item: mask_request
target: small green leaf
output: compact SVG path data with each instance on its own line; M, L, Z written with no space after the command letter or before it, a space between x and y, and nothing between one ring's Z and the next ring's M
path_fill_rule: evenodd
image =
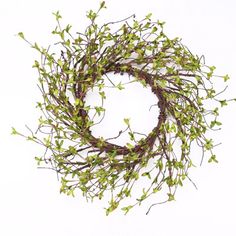
M216 68L215 66L212 66L210 67L209 68L212 73Z
M105 3L105 1L102 1L100 4L100 9L105 8L106 8Z
M221 126L223 124L221 122L217 121L215 121L215 123L217 126Z
M129 118L124 118L124 122L128 127L130 124L130 122L129 124L130 120Z
M69 39L65 41L65 45L68 47L70 47L70 43L71 44Z
M99 92L99 93L102 99L106 99L106 96L104 91L103 91Z
M155 187L154 189L153 187L153 193L156 193L160 190L159 187Z
M157 31L157 27L155 25L152 29L152 33L155 33Z
M94 107L99 116L102 115L100 114L106 110L102 107L98 107L96 106Z
M151 178L151 176L149 172L146 172L141 175L143 176L147 176L150 180Z
M68 34L69 32L72 27L72 26L68 24L65 29L65 30Z
M126 89L125 88L121 83L120 81L120 83L115 86L120 90Z
M133 206L129 205L131 206L124 207L120 209L123 211L125 211L125 215L126 214L130 211L129 210L133 208Z
M39 68L39 63L36 59L35 62L32 67L35 68Z
M169 193L168 194L168 198L169 196L168 201L174 201L175 199L173 194Z
M129 143L126 143L127 148L130 150L134 148L135 147L131 144Z
M211 128L213 128L215 126L221 126L222 124L222 123L216 120L212 121L211 120L210 127Z
M218 160L216 159L216 155L212 155L208 161L209 163L213 162L218 163Z
M64 140L60 140L59 142L59 140L55 140L56 146L59 151L61 150L64 142Z
M157 22L159 26L164 27L162 26L166 23L163 21L159 21L158 19L158 22Z
M130 137L131 142L132 141L136 140L135 139L135 137L133 133L131 132L128 133Z
M23 32L19 32L18 35L20 38L25 39Z
M221 105L221 107L226 106L228 105L226 100L221 100L219 101Z
M228 74L224 76L223 75L224 82L228 81L230 78Z
M43 158L41 157L35 157L36 162L37 160L37 165L38 165L42 164L40 163L43 162Z
M87 13L87 18L88 18L92 21L94 21L96 19L97 15L96 13L91 10Z
M59 12L59 11L56 12L52 14L56 17L56 19L57 21L62 18L62 17Z
M14 127L12 127L12 131L11 134L14 135L18 135L19 134Z
M207 139L204 146L206 149L207 150L209 150L213 148L213 140L211 139L207 140L209 139Z
M75 101L75 106L81 105L82 101L78 98L76 98Z
M37 43L33 43L35 44L31 47L39 51L40 52L41 52L40 48Z
M150 13L146 15L145 19L150 20L152 16L152 13Z

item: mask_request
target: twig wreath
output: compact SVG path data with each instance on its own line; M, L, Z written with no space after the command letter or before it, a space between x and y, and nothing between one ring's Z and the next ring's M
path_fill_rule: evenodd
M27 41L22 32L18 34L41 54L41 61L35 61L34 66L39 72L39 87L42 94L43 101L36 104L42 113L37 131L25 136L13 129L13 134L19 134L45 147L45 154L36 158L39 164L44 163L57 172L61 180L61 192L73 196L75 190L80 189L87 199L102 198L106 192L110 193L111 198L106 210L107 214L116 209L122 200L131 197L133 187L141 176L149 180L149 185L144 188L140 196L129 205L121 208L127 213L134 206L141 203L154 193L167 190L167 197L165 202L173 200L178 186L182 186L185 179L189 179L189 170L194 164L190 156L190 148L194 142L202 150L202 159L205 153L209 153L209 162L217 162L216 156L213 152L213 140L206 137L208 131L216 128L222 124L217 120L220 107L227 105L227 100L220 100L216 98L221 92L215 92L212 78L222 77L226 82L230 77L213 75L215 67L205 65L204 57L199 57L191 53L187 47L182 44L179 38L169 39L163 31L164 22L152 22L150 13L142 21L137 21L134 15L120 21L107 23L100 26L96 23L99 11L107 6L102 2L97 13L91 10L86 14L90 22L84 33L77 33L75 38L71 33L71 24L63 28L61 24L61 16L58 12L54 13L58 24L51 34L60 36L60 41L55 44L59 49L52 53L50 47L44 48ZM156 125L148 135L144 136L137 141L136 133L132 131L129 119L124 119L127 129L121 132L115 137L107 139L93 136L90 128L95 126L94 117L99 116L103 118L106 113L102 103L106 97L104 90L105 77L108 73L121 74L127 74L133 77L144 86L150 87L157 99L157 105L159 109ZM98 87L102 105L94 107L86 105L86 94ZM135 143L122 146L112 142L125 131L129 132L130 140ZM213 109L209 109L204 106L208 100L218 103ZM123 89L122 84L112 84L118 89ZM94 116L89 116L89 111L94 111ZM114 32L110 28L119 25Z

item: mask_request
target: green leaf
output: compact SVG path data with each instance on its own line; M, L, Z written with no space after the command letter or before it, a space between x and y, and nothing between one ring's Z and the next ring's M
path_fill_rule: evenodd
M59 142L59 140L55 140L56 146L59 151L61 150L64 142L64 140L60 140Z
M212 121L211 120L210 127L211 128L213 128L215 126L221 126L222 124L222 123L216 120Z
M159 187L155 187L154 189L153 187L153 193L156 193L160 190Z
M35 62L32 67L35 68L39 68L39 63L36 59Z
M40 52L41 52L40 48L37 43L33 43L35 44L31 47L39 51Z
M19 32L18 35L20 38L25 39L23 32Z
M211 150L213 147L213 140L211 139L208 140L207 138L204 146L206 149L207 150Z
M28 136L27 139L29 141L34 141L35 139L35 137L33 136Z
M223 124L221 122L217 121L215 121L215 123L217 126L221 126Z
M43 138L43 139L45 146L49 148L51 144L50 136L46 137L48 138Z
M68 47L70 47L70 43L71 44L69 39L65 41L65 45Z
M68 34L69 32L72 27L72 26L68 24L65 29L65 30Z
M129 210L133 208L133 206L129 205L131 206L124 207L120 209L123 211L125 211L125 215L126 214L130 211Z
M106 8L105 3L105 1L102 1L100 4L100 9L105 8Z
M102 99L106 99L106 96L104 91L103 91L99 92L99 93Z
M133 141L135 140L135 137L133 133L132 132L128 132L129 136L130 136L130 140Z
M12 127L12 131L11 134L14 135L18 135L19 134L14 127Z
M152 13L150 13L146 15L145 19L150 20L152 16Z
M173 194L169 193L168 194L168 198L169 196L168 201L174 201L175 199Z
M218 163L218 160L216 159L216 155L212 155L208 161L209 163L213 162Z
M63 41L65 40L65 35L64 30L58 34L60 35L60 36Z
M150 180L151 178L151 176L149 172L146 172L141 175L143 176L147 176Z
M150 33L155 33L157 31L157 27L155 25L152 29L152 32Z
M88 18L92 21L94 21L96 19L97 15L96 13L91 10L87 13L87 18Z
M130 124L130 119L128 118L124 118L124 122L128 127Z
M161 171L163 169L164 165L162 161L160 160L158 160L156 164L156 167L160 169Z
M81 105L82 101L78 98L76 98L75 101L75 106Z
M119 203L120 202L118 202L113 199L111 199L111 201L109 203L110 207L109 205L109 208L106 209L106 215L108 215L118 207Z
M142 191L143 191L143 193L140 198L141 199L136 199L141 202L142 201L146 199L148 194L148 191L146 190L145 189L144 187Z
M158 19L158 22L157 22L159 26L161 26L163 29L163 25L166 23L163 21L159 21Z
M129 143L126 143L127 148L130 150L134 148L135 147L131 144Z
M60 59L59 58L57 62L58 64L62 69L63 65L63 61Z
M217 68L214 66L210 66L209 69L211 71L207 73L207 79L209 79L213 76L214 70Z
M106 110L102 107L98 107L96 106L94 107L99 116L102 115L100 114Z
M221 100L219 101L221 105L221 107L226 106L228 105L226 100Z
M148 22L144 25L144 28L149 29L149 28L151 24L152 23Z
M212 71L212 72L217 68L215 66L211 66L210 68L209 66L210 71Z
M117 85L115 86L120 90L126 89L125 88L121 83L121 82Z
M74 189L71 189L67 191L67 195L69 196L72 195L70 196L75 197L74 193Z
M224 76L223 75L224 82L228 81L230 78L228 74Z
M37 160L37 165L38 165L42 164L40 163L43 162L43 158L41 157L35 157L36 162Z
M56 19L57 21L62 18L62 17L59 12L59 11L56 12L52 14L56 17Z

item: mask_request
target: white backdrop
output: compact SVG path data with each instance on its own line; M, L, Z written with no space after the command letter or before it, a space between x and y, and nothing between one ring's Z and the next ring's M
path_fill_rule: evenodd
M59 183L54 173L50 171L37 169L34 157L41 151L39 147L20 138L11 136L11 125L24 132L24 123L36 128L38 115L35 107L39 97L39 92L36 85L37 75L31 66L36 56L33 50L15 36L19 31L23 31L28 39L47 45L52 40L48 36L55 24L52 12L59 10L65 23L70 23L81 31L85 25L85 12L90 9L96 9L100 1L90 0L85 1L75 0L9 0L5 1L0 0L0 65L1 69L0 76L1 91L0 96L1 117L0 128L0 235L6 236L21 235L28 236L55 235L59 236L74 235L82 236L104 235L122 236L135 235L160 235L164 236L177 235L185 236L190 235L223 235L232 236L236 235L236 170L236 147L235 142L236 124L236 104L232 104L222 110L220 118L223 124L222 130L212 136L223 144L216 148L220 164L214 165L204 162L203 166L192 170L192 178L198 186L198 191L191 184L186 182L184 187L177 192L176 201L167 204L154 207L148 216L144 215L151 202L146 203L134 209L125 217L121 211L117 211L107 217L103 209L107 202L88 203L79 196L72 198L59 194ZM236 4L234 0L180 0L176 1L162 0L129 1L125 0L106 0L108 9L104 11L102 20L106 21L121 19L135 13L138 18L144 17L147 13L152 12L153 17L167 22L165 32L171 37L179 36L188 47L196 54L205 55L206 63L217 67L217 74L228 74L232 77L225 95L229 97L236 97L236 68L235 64L236 46L236 34L235 30L236 20ZM120 100L125 106L125 111L129 112L128 116L141 117L134 122L145 124L144 132L148 132L152 126L151 122L157 111L152 111L148 116L142 116L142 109L148 109L153 101L152 95L145 91L145 97L148 102L139 107L143 97L138 96L136 103L132 98L141 88L135 88L136 93L130 92L123 94L112 95L111 104L118 106ZM121 118L102 124L116 129L116 124L120 122ZM123 96L130 100L126 103ZM133 105L135 110L130 110ZM193 153L197 157L199 153Z

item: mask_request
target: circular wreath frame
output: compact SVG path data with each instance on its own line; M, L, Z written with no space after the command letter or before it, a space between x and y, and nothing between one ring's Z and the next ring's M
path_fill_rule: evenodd
M140 176L147 178L150 184L142 190L141 196L136 199L134 203L122 208L126 213L136 205L141 203L150 196L162 190L167 192L168 197L164 202L174 200L175 192L178 186L182 186L184 178L190 180L188 171L195 163L190 157L190 148L194 142L199 146L203 154L210 152L209 162L217 162L216 157L213 153L213 140L206 137L206 132L216 128L222 124L217 120L220 107L227 105L227 99L217 99L221 92L216 93L212 80L215 67L205 65L204 57L199 57L192 54L187 47L182 44L180 38L170 39L164 34L163 29L164 22L152 22L150 13L142 21L137 21L134 15L120 21L107 23L99 27L96 21L100 10L107 7L103 1L97 13L91 10L86 14L90 22L84 33L77 33L77 38L71 35L71 25L61 26L61 16L58 12L54 13L57 21L57 26L52 33L59 36L60 53L51 53L49 48L39 47L37 43L32 44L26 40L22 32L18 34L41 54L41 61L35 61L34 66L39 72L39 87L44 101L36 103L43 114L39 121L39 126L36 132L30 131L32 135L26 136L13 129L13 134L19 134L46 147L44 155L35 157L39 164L43 163L51 165L61 178L61 192L74 196L74 191L79 188L87 199L103 198L105 191L111 193L107 214L116 209L121 201L131 196L134 185ZM124 120L130 132L131 141L135 141L135 145L130 144L123 146L115 144L106 139L93 136L91 129L95 124L89 115L89 111L94 108L96 116L105 112L103 107L95 107L86 106L86 96L88 91L98 86L102 102L106 97L104 91L104 76L110 73L127 74L135 78L135 80L150 88L157 98L157 105L160 109L156 125L146 137L136 141L128 119ZM206 106L208 100L217 104L213 109ZM122 25L113 32L110 28L118 24ZM230 78L226 76L220 76L226 81ZM114 139L120 137L122 131ZM119 85L113 85L119 89Z

